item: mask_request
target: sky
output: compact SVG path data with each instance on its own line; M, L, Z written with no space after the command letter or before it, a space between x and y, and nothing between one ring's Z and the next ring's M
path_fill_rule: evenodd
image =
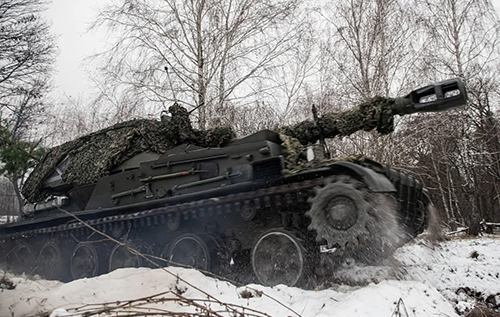
M91 82L88 78L87 70L95 68L95 63L91 64L88 57L105 49L104 45L105 37L104 33L89 32L88 28L90 24L95 18L97 14L98 8L110 0L52 0L47 10L46 15L52 25L53 32L57 37L57 45L59 49L59 53L56 64L56 73L54 77L54 86L53 97L60 102L63 100L65 95L75 98L81 97L85 98L92 86ZM499 13L500 11L500 0L491 0Z
M54 83L54 95L57 99L66 95L76 98L80 95L85 95L91 85L87 75L86 69L92 66L86 58L104 49L102 42L104 35L88 31L89 26L97 14L97 7L105 1L101 0L52 0L45 15L51 24L53 33L57 38L58 54L56 64L56 72L53 79Z

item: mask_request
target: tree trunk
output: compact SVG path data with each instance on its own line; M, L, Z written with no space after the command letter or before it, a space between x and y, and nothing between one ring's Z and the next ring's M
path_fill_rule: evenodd
M450 211L448 207L446 199L446 195L444 191L441 178L439 174L439 171L436 164L433 155L431 158L438 185L440 193L441 198L442 198L443 207L445 210L446 216L446 220L448 223L451 219L452 220Z
M205 67L204 62L203 42L202 25L203 13L205 4L205 0L202 0L199 5L197 13L196 31L197 49L197 64L198 88L197 105L199 113L199 128L202 130L206 129L207 114L205 105L206 99Z
M9 178L9 180L12 184L15 192L18 204L18 209L19 215L20 217L23 213L22 210L24 203L24 199L22 195L16 178L14 176L13 178Z

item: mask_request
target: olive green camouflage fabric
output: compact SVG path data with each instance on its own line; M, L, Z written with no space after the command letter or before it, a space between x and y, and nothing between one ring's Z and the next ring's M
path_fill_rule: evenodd
M169 120L161 121L141 119L120 123L53 148L48 151L26 181L23 187L23 195L30 202L36 202L45 199L45 195L42 190L43 181L57 166L66 157L70 158L62 177L64 183L78 186L95 182L101 177L108 175L112 169L135 155L144 152L164 153L169 149L184 143L207 147L216 147L221 146L235 137L233 130L229 127L221 127L203 131L197 130L192 127L188 111L179 105L175 104L168 109L172 116ZM293 126L279 129L280 137L283 143L283 155L287 169L298 168L298 158L303 148L301 144L313 144L322 137L327 138L332 138L336 136L346 136L360 130L369 131L375 129L382 134L393 132L393 99L377 97L352 109L336 113L328 113L318 118L316 122L312 121L304 121Z
M171 115L171 117L168 124L164 130L166 140L173 143L173 145L179 145L185 143L190 143L195 140L197 136L191 124L188 111L183 107L179 106L177 103L172 106L168 108Z
M23 195L30 202L39 202L46 198L42 189L44 180L57 166L65 157L69 158L66 168L62 176L64 183L78 186L95 182L100 178L109 174L112 169L132 157L143 152L151 152L162 154L168 150L180 144L187 143L204 147L218 147L234 138L235 134L231 128L217 128L204 131L194 130L191 124L187 110L175 104L168 109L171 114L170 120L162 121L143 119L138 119L116 124L112 126L49 149L26 181L23 187Z
M359 130L370 131L375 129L381 134L387 134L393 132L394 128L394 118L392 106L395 100L390 98L375 97L367 102L360 104L356 108L336 113L328 113L318 118L316 122L307 120L290 127L281 128L278 132L298 139L303 145L312 144L321 139L321 135L325 138L332 138L336 136L347 136Z
M284 134L279 134L280 138L282 142L282 154L284 161L284 165L286 170L290 170L296 167L299 161L298 159L304 147L297 139Z

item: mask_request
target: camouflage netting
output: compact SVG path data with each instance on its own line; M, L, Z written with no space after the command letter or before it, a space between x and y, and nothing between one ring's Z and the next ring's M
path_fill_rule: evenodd
M337 113L328 113L318 118L316 122L312 121L304 121L290 127L281 128L279 132L297 139L304 145L315 143L321 138L321 133L324 138L332 138L336 136L347 136L359 130L370 131L375 129L381 134L386 134L391 133L394 129L394 118L392 107L395 99L376 97L360 105L355 108Z
M231 128L217 128L205 131L193 130L187 110L175 104L168 109L172 116L169 121L163 121L140 119L120 123L53 148L48 151L26 181L23 187L23 195L30 202L39 202L46 198L41 190L43 181L65 157L70 157L62 178L65 183L77 186L95 182L101 177L108 175L112 169L135 155L144 152L152 152L161 154L178 145L185 143L206 147L217 147L233 139L235 135Z
M144 152L164 153L169 149L181 144L187 143L205 147L219 147L236 136L231 128L225 127L202 131L193 129L186 109L176 104L169 108L171 119L163 121L141 119L120 123L53 148L48 151L26 181L23 190L24 197L30 202L37 202L46 198L41 190L43 181L65 157L69 157L68 164L62 176L63 182L77 186L96 182L99 178L108 175L112 169L135 155ZM301 146L298 141L304 145L314 143L321 138L321 133L324 138L332 138L336 136L346 136L360 130L369 131L375 129L382 134L393 132L393 113L392 106L395 100L377 97L353 109L335 113L328 113L313 121L304 121L293 126L278 129L284 144L284 155L287 165L293 166L296 161Z

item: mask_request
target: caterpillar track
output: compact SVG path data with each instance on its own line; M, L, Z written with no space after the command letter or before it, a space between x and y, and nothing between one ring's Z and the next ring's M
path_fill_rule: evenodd
M206 147L175 142L173 147L157 145L163 137L160 123L154 123L156 129L149 129L143 121L118 125L52 149L32 173L23 192L32 203L25 206L25 213L21 221L0 226L0 263L8 269L20 273L39 274L46 278L65 281L94 276L124 267L182 265L241 282L257 282L270 286L281 284L309 287L328 276L345 261L377 262L403 243L424 230L427 225L429 200L419 182L411 176L365 158L325 159L321 145L315 145L296 150L294 139L266 130L216 146ZM411 113L417 111L438 111L463 104L467 98L460 80L453 80L420 89L394 103L394 114ZM173 117L167 124L179 129L185 120ZM429 94L439 96L426 104L419 104L418 100ZM212 142L216 131L205 134L204 142ZM190 129L187 134L177 131L179 135L203 135ZM172 112L178 114L188 113L178 107ZM176 131L167 129L169 135ZM96 151L95 144L102 145Z
M7 227L2 237L6 266L14 271L36 273L51 279L69 280L98 275L120 267L154 266L150 263L131 253L118 244L105 239L99 232L106 234L140 252L161 267L173 262L197 268L243 282L258 282L270 285L281 283L309 285L320 276L327 277L326 271L333 269L331 263L338 265L347 257L363 258L373 248L373 244L357 245L354 249L345 243L346 230L338 230L339 235L328 237L331 241L318 237L317 231L311 227L311 218L307 214L318 190L335 183L338 177L325 175L317 178L263 188L257 190L204 199L130 213L119 214L96 218L85 214L77 215L68 212L62 224L47 227L44 223L33 223L30 229L20 230L18 226ZM275 280L276 272L252 274L252 270L257 272L270 263L257 264L259 256L254 252L261 252L267 245L256 246L259 239L267 234L267 239L274 239L273 233L290 240L272 242L274 248L268 252L276 253L276 244L291 244L300 237L295 248L304 252L297 259L305 260L299 273L283 273L281 280ZM391 210L398 219L397 226L406 229L396 237L403 240L423 230L426 224L425 199L417 182L413 181L416 187L409 187L404 193L413 191L414 203L408 203L404 212L395 208ZM201 248L203 252L188 261L185 257L177 255L178 248L192 248L194 242L194 248ZM189 239L197 239L190 245L170 248L179 240ZM288 252L274 258L275 262L293 261ZM327 245L338 249L332 253L322 253L319 247ZM368 232L369 239L375 240L380 233ZM408 184L411 178L400 175ZM322 257L327 258L328 268L323 263ZM318 169L317 173L324 173L324 169ZM400 197L400 204L407 202ZM307 275L307 280L302 279L302 275Z

